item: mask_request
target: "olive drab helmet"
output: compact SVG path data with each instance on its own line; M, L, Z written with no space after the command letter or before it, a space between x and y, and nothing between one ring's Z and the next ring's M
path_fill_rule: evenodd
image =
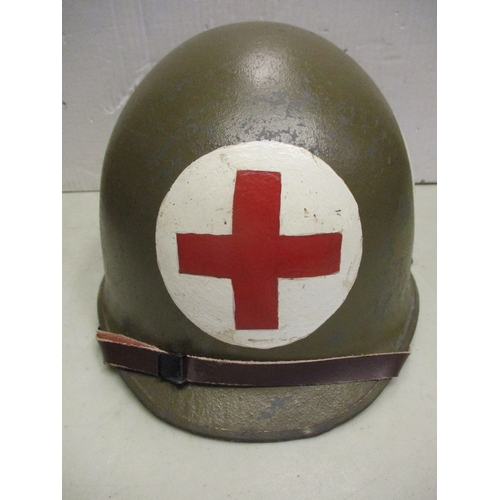
M101 188L101 235L105 273L98 300L100 326L97 335L106 363L117 368L126 383L148 409L168 423L202 435L239 441L277 441L317 435L355 416L376 398L405 361L417 321L419 295L410 272L414 228L411 172L403 138L387 102L370 78L346 53L313 33L282 24L253 21L209 30L187 41L160 61L133 93L116 124L105 156Z

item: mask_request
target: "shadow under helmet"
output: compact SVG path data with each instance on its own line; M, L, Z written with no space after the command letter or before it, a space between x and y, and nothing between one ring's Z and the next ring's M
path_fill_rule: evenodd
M99 322L98 337L106 362L118 369L122 378L144 405L163 421L202 435L238 441L277 441L317 435L351 418L372 403L405 361L418 316L418 293L410 272L414 226L411 170L402 135L386 100L366 73L340 49L313 33L283 24L252 21L209 30L185 42L157 64L137 88L121 114L109 142L102 173L100 219L105 274L98 297Z

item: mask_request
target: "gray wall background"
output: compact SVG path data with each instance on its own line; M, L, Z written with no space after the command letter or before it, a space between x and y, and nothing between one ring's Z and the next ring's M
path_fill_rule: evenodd
M173 48L201 31L233 22L260 20L284 22L310 30L333 42L356 60L380 87L397 117L408 147L415 182L436 182L436 2L431 0L160 0L63 0L62 9L63 45L62 49L63 71L62 121L63 127L63 191L98 191L103 158L109 137L121 110L136 86L153 66Z

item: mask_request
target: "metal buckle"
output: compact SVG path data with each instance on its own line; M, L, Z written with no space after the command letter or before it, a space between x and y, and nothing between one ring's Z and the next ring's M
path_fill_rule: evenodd
M181 385L187 382L187 381L184 375L184 362L185 354L169 353L160 353L158 357L158 372L159 376L162 381L169 381L177 385Z

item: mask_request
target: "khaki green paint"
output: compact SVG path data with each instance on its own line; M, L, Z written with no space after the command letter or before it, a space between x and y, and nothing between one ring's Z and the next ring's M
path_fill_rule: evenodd
M200 34L174 50L154 68L134 92L117 122L105 157L101 187L101 233L105 271L99 297L99 316L102 328L130 336L165 349L208 357L253 360L291 360L407 350L415 328L418 296L410 274L413 239L413 207L411 171L403 139L391 109L373 82L351 58L327 41L307 31L281 24L257 22L225 26ZM236 347L214 339L197 328L175 306L164 285L156 262L155 241L156 219L161 202L179 174L195 160L221 146L259 140L273 140L300 146L320 157L344 180L358 203L363 232L363 256L355 285L339 310L309 337L286 346L266 350ZM385 383L366 382L318 388L308 387L279 389L237 389L191 386L180 390L138 374L122 373L125 380L148 408L165 420L198 433L229 439L258 440L289 439L322 432L359 412L378 395ZM256 416L279 393L289 395L294 404L282 420L272 414L267 420ZM216 408L222 400L219 420L208 408ZM296 418L303 413L308 416L304 421ZM319 403L326 398L331 404Z

